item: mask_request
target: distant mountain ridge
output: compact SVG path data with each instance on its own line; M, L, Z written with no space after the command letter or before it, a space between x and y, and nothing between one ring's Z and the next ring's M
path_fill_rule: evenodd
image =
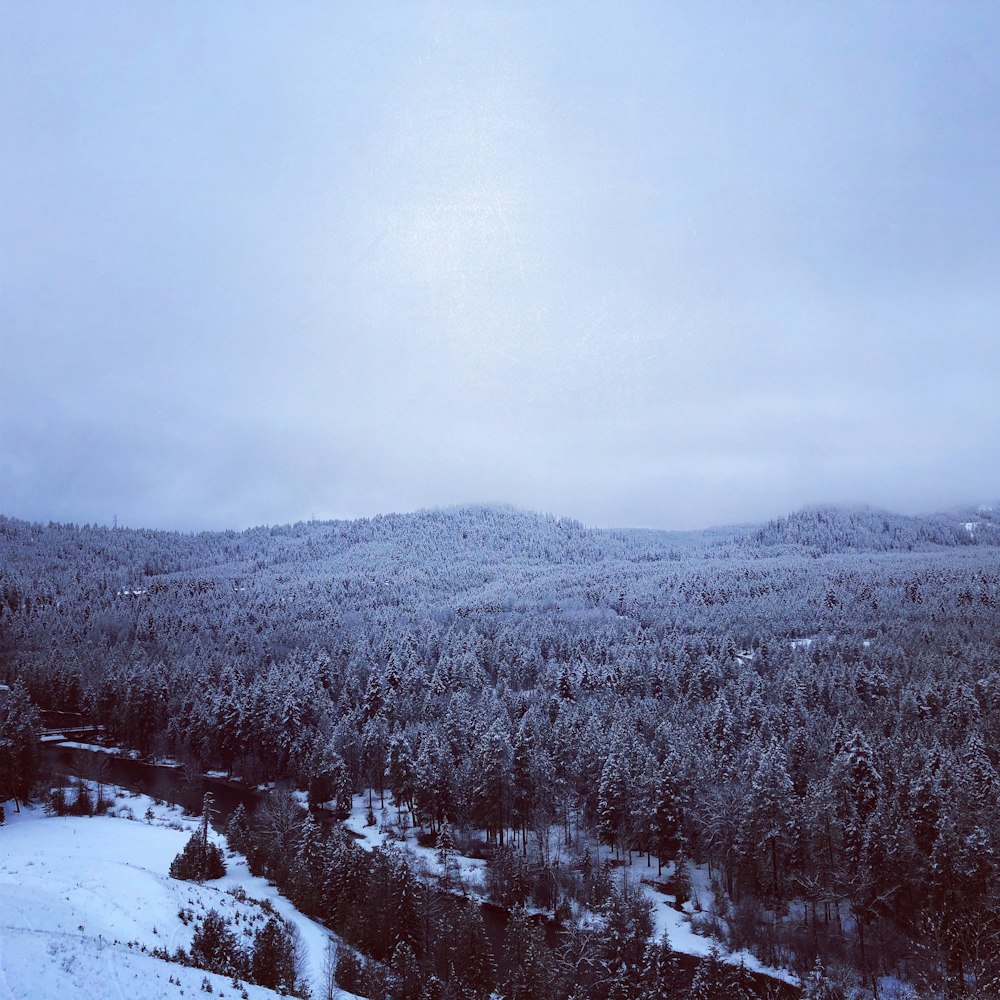
M789 545L814 548L823 553L853 551L901 551L930 546L957 546L1000 543L1000 524L994 520L992 507L982 506L975 508L975 518L971 509L921 516L902 515L870 507L848 507L823 505L804 508L785 517L770 521L749 536L760 546Z
M124 588L146 578L211 569L216 576L237 580L264 567L313 565L325 572L355 571L387 559L430 572L487 562L513 565L566 566L677 561L699 555L726 558L780 551L822 554L845 552L887 552L1000 544L1000 517L994 507L982 506L925 516L908 516L870 508L851 508L828 505L808 507L766 523L688 531L589 528L574 519L536 513L505 506L467 505L341 521L316 521L235 531L185 533L139 529L33 523L0 515L0 561L10 569L29 566L55 578L76 569L81 561L99 560L104 574L119 577Z

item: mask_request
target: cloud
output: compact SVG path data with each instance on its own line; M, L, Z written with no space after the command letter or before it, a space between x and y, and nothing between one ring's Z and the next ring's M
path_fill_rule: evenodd
M999 19L987 8L911 5L903 22L887 7L744 6L409 4L334 10L308 4L282 9L220 3L205 11L33 5L10 13L10 55L0 70L3 187L0 322L0 509L20 516L192 528L340 516L474 500L499 500L578 516L591 523L679 527L768 516L803 502L864 499L908 510L996 494L998 431L1000 207L992 193L1000 132Z

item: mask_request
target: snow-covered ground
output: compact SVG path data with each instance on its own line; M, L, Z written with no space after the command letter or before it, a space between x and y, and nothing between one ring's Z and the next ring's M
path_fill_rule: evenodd
M351 812L344 824L354 835L359 846L365 849L395 845L404 855L415 872L436 878L443 877L443 869L434 846L420 846L418 840L419 828L400 826L399 815L388 793L385 797L386 806L381 808L377 794L373 800L373 811L376 821L375 825L367 825L368 792L354 796ZM456 887L463 889L471 895L480 895L485 887L487 865L484 860L464 856L457 853L453 856L455 866L451 874L452 879L457 874L461 881Z
M240 920L234 926L250 937L267 917L255 900L269 900L274 909L295 925L304 944L312 994L317 1000L327 996L323 966L330 932L303 915L263 879L251 876L241 855L227 855L227 876L203 886L169 878L168 867L198 824L175 807L159 804L146 796L121 793L112 816L87 818L47 816L37 807L9 814L0 831L0 1000L64 1000L71 997L106 998L175 998L201 992L206 976L215 996L239 998L244 994L225 977L167 962L147 954L156 946L172 951L190 945L195 923L181 921L181 910L200 917L211 908ZM269 989L246 985L246 995L255 998L275 997ZM241 903L230 892L241 888L250 900Z
M680 912L675 907L675 899L649 882L665 881L672 872L672 864L664 868L662 879L657 879L655 863L649 868L645 855L635 853L630 866L627 862L613 869L615 880L626 878L639 885L652 904L653 938L658 939L666 932L673 950L698 957L707 955L715 940L697 930L697 914L712 909L713 897L706 869L689 864L693 895ZM431 877L441 878L442 866L433 847L421 847L417 841L418 828L400 830L397 811L386 794L386 808L380 808L378 797L374 798L373 811L376 818L376 825L367 825L368 797L366 793L354 796L351 812L344 825L356 836L358 845L368 850L394 843L402 850L414 868ZM456 854L454 860L461 877L461 888L470 894L485 898L486 861ZM788 971L767 966L748 951L729 952L723 949L722 960L737 965L743 962L747 969L796 985L799 980ZM528 907L529 912L548 913L536 907ZM592 915L584 914L583 920L592 919Z
M134 793L119 792L112 816L88 818L47 816L38 807L11 814L0 832L0 1000L54 1000L72 996L171 998L202 991L206 975L215 995L241 997L228 978L166 962L147 953L156 946L172 951L189 946L195 923L180 919L182 909L197 918L213 907L224 915L237 917L248 938L266 917L254 900L267 900L276 911L297 927L305 952L308 976L314 999L326 997L325 961L330 932L298 911L265 880L250 874L243 856L227 853L227 876L201 886L169 878L168 867L199 823L177 808ZM655 937L666 932L675 951L701 956L707 954L713 939L695 932L695 899L704 912L711 908L711 891L704 871L691 866L693 897L682 913L674 908L672 898L642 879L653 880L656 870L637 854L629 867L615 869L615 877L632 879L652 901ZM396 809L375 807L376 826L366 826L367 795L356 796L347 824L364 848L397 844L417 870L433 878L443 874L435 849L418 845L416 829L399 830ZM485 888L485 861L456 855L454 859L463 890L479 896ZM748 952L725 955L728 962L744 961L747 967L794 983L788 972L767 968ZM270 990L247 985L248 997L275 996ZM242 890L248 899L242 903L230 891ZM224 840L213 831L210 835L224 847Z
M713 909L713 895L706 868L688 864L692 888L692 898L682 905L682 911L676 908L675 897L662 891L650 882L663 882L673 874L673 862L665 866L661 877L657 879L655 861L652 867L648 866L646 856L635 853L630 866L626 858L621 867L613 870L617 881L627 877L634 885L637 881L652 905L653 937L658 938L666 933L674 951L701 957L708 954L715 940L705 933L698 933L698 914ZM799 980L787 970L767 966L748 951L727 951L723 948L721 956L724 962L738 965L742 962L748 969L797 985Z

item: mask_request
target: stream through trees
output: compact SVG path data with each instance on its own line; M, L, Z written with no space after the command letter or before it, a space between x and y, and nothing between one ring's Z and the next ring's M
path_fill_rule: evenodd
M242 803L250 814L267 794L226 779L187 772L183 767L153 764L107 753L48 742L42 744L42 761L53 773L99 781L168 802L197 813L200 809L205 792L212 792L217 811L212 820L213 827L221 832L232 812ZM502 982L508 970L504 946L509 913L494 903L482 902L481 912L496 964L498 982ZM760 997L790 1000L799 995L795 989L770 977L752 973L750 977ZM555 952L562 943L565 933L556 921L540 916L536 920L542 927L547 945ZM684 953L674 952L681 975L688 981L694 974L699 959ZM441 890L438 900L440 906L459 906L460 898Z

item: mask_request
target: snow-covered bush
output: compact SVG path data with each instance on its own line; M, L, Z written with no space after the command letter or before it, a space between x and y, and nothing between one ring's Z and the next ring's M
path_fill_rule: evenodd
M221 849L204 838L202 832L198 831L191 836L184 848L172 861L169 870L170 877L200 882L220 878L225 875L226 869Z

